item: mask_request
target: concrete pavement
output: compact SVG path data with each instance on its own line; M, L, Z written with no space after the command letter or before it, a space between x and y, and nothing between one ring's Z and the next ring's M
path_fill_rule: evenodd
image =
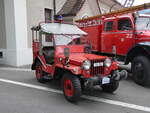
M0 81L0 112L3 113L78 113L76 112L83 113L144 113L147 111L129 108L127 105L124 105L128 107L123 107L119 105L112 104L105 102L92 100L93 98L92 99L88 99L89 95L91 98L91 96L97 99L97 100L104 99L113 100L113 102L118 102L127 103L130 105L141 105L139 106L134 106L134 108L142 106L142 107L146 107L150 108L150 95L149 97L150 92L149 88L145 88L138 85L133 82L133 81L129 79L125 81L121 81L119 89L113 94L109 94L102 92L100 88L97 88L91 91L85 91L84 94L88 98L82 98L82 100L75 104L70 103L66 101L61 93L46 91L19 85ZM31 84L37 86L41 86L47 88L53 89L58 91L61 92L59 83L51 82L52 83L42 84L38 83L35 78L34 72L30 71L16 70L11 68L7 69L2 68L4 69L0 69L0 79L9 80L21 83Z

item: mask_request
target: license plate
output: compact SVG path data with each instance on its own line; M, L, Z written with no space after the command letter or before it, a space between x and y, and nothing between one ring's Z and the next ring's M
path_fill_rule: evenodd
M102 84L109 84L110 82L110 78L106 77L105 76L102 80Z
M96 67L103 66L103 62L98 62L100 63L94 63L94 67Z

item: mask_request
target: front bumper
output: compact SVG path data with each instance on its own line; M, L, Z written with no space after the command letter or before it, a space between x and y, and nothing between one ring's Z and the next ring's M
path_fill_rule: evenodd
M108 84L114 81L118 81L122 80L127 79L128 75L128 72L125 70L120 71L116 70L117 71L113 71L112 74L106 77L96 76L86 79L86 81L84 83L85 87L92 87L96 85L99 85Z

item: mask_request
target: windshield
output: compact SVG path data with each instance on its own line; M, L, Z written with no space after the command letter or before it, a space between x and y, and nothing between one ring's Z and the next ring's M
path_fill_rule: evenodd
M136 30L150 30L150 17L138 17L140 18L136 18Z
M80 42L80 38L84 36L82 35L55 35L54 39L55 37L55 44L58 45L68 45L81 44Z

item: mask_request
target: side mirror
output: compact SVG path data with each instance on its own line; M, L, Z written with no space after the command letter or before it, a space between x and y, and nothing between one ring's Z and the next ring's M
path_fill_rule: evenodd
M70 55L70 49L68 48L64 48L64 55L67 59Z

